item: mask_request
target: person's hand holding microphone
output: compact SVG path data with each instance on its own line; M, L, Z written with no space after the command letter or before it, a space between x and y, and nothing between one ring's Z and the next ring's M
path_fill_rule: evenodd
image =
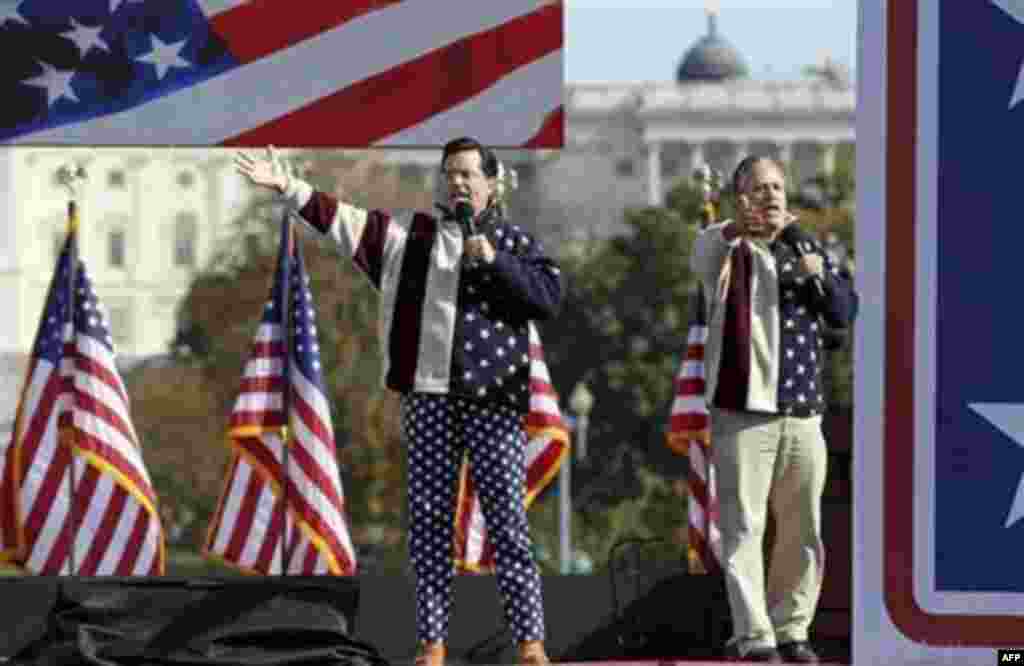
M455 206L455 216L462 227L466 236L464 243L464 252L467 258L488 264L493 263L495 256L495 250L489 241L477 228L472 206L468 201L458 201Z

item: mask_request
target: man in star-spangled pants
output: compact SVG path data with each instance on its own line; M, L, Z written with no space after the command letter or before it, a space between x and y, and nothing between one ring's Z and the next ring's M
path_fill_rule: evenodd
M379 328L384 357L384 386L401 394L402 428L408 447L410 528L409 551L416 575L418 654L419 666L438 666L444 662L454 568L453 537L457 475L465 450L495 551L497 575L507 624L518 641L520 664L547 664L543 646L544 622L539 571L532 556L524 503L526 437L521 424L530 404L530 321L553 318L561 305L562 289L559 269L530 234L505 220L497 195L502 168L493 152L467 137L445 145L441 161L449 199L439 215L417 212L394 216L379 210L367 211L333 198L292 175L274 156L264 161L241 153L236 161L239 171L258 184L278 189L307 226L332 239L369 279L380 295ZM460 203L470 205L472 225L457 219L454 212Z
M848 328L854 315L855 297L852 286L816 243L792 240L802 236L787 208L784 170L772 158L754 156L744 159L735 171L731 187L737 196L737 219L709 226L699 234L690 264L703 285L709 325L705 353L706 381L718 491L722 562L734 628L726 653L752 661L817 663L818 658L807 639L820 592L824 563L820 504L825 485L827 453L821 427L825 405L821 374L824 357L822 318L831 328ZM776 535L767 581L761 551L768 509L776 516Z

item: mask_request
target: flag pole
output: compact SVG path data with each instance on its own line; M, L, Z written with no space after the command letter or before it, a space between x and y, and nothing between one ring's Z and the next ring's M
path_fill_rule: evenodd
M75 316L76 310L76 286L78 273L78 256L77 233L79 221L78 201L83 183L87 176L84 167L80 165L73 169L66 165L60 168L58 176L61 182L69 191L70 195L68 204L67 233L69 241L69 266L67 286L67 320L71 329L70 336L71 348L75 350L77 345ZM77 371L74 353L72 351L71 375L72 415L70 424L65 431L62 440L67 449L69 457L69 472L67 478L70 529L71 535L68 553L69 575L76 575L76 549L79 523L75 498L76 491L75 480L77 469L74 446L74 397L75 393L74 378ZM61 331L62 341L66 331ZM62 352L62 366L64 357Z
M705 163L698 167L693 174L693 179L701 190L702 204L699 228L703 230L718 221L720 200L724 182L723 174ZM694 546L693 530L702 531L707 549L711 549L710 518L711 508L709 496L709 505L704 508L700 525L695 525L693 520L694 512L690 511L687 520L691 536L687 550L687 563L690 574L704 574L709 573L708 565ZM688 487L697 479L704 478L709 490L713 481L709 472L709 454L700 458L702 462L698 463L691 452L688 456ZM690 319L694 322L703 320L705 309L704 291L699 281L696 281L692 301L697 314ZM691 492L689 501L694 502L698 501ZM698 469L698 464L704 465L703 469ZM700 445L691 441L690 446Z
M284 353L282 371L282 408L284 416L284 422L281 428L282 454L282 483L281 487L282 521L281 556L282 575L287 576L288 539L289 533L288 525L289 481L289 457L291 390L290 374L292 347L291 302L292 293L291 280L291 262L294 241L289 214L285 212L282 219L281 238L283 256L282 269L281 320Z

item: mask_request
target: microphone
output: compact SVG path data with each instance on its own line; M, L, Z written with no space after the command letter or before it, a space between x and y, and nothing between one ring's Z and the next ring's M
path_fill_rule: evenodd
M813 237L807 232L800 228L795 223L789 223L779 232L779 238L793 249L798 257L802 257L806 255L815 253L814 247L815 245ZM813 275L811 280L817 295L820 299L824 299L825 295L824 287L819 276Z
M459 201L455 204L454 213L456 219L462 228L465 235L468 236L476 235L477 232L472 205L468 202L464 201Z

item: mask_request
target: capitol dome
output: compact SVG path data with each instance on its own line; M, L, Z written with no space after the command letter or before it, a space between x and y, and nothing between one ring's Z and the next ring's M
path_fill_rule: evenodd
M726 40L717 33L717 11L708 9L708 33L702 37L687 51L677 70L677 81L682 84L698 82L716 82L747 77L749 70L740 53Z

